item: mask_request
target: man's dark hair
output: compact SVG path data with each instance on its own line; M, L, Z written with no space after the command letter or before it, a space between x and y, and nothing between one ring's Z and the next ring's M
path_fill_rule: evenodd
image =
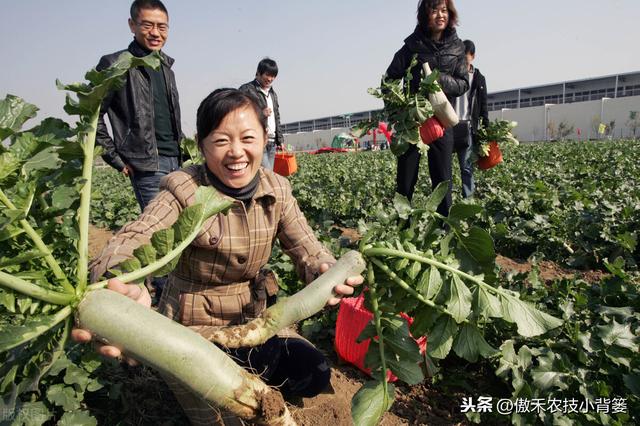
M137 21L139 15L140 9L158 9L164 12L168 17L168 12L166 8L163 3L159 0L135 0L132 4L130 10L130 16L133 21Z
M257 69L257 74L260 75L265 74L276 77L278 73L278 67L276 63L273 59L266 57L259 62Z
M463 43L465 47L465 54L469 53L467 54L475 55L475 51L476 51L475 45L472 41L467 39L468 40L464 40Z
M260 123L265 131L267 127L267 118L260 107L257 99L252 94L231 88L216 89L203 100L198 108L197 113L196 126L198 142L198 146L202 149L202 142L212 131L216 129L228 114L240 108L247 107L253 108Z
M420 0L418 5L417 12L418 28L428 33L432 30L429 27L429 15L430 11L436 9L440 4L445 3L448 11L449 19L447 28L452 28L458 24L458 14L454 4L453 0Z

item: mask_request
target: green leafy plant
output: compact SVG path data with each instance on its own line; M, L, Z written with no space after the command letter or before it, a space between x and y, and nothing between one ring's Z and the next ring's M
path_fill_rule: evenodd
M199 148L196 140L191 138L184 138L181 142L181 149L182 153L183 161L182 167L186 167L192 164L204 164L204 158Z
M537 419L546 424L597 424L612 425L635 424L640 407L638 388L640 377L639 335L640 329L638 278L624 271L624 261L619 258L614 261L605 263L610 274L595 286L579 279L558 280L546 286L534 280L527 286L517 281L511 287L520 291L528 301L537 303L566 321L550 335L527 339L509 339L500 346L500 358L495 361L496 374L509 384L512 400L523 399L561 402L572 401L583 408L575 410L560 408L511 414L513 424L534 424ZM497 336L506 336L507 330L499 328L492 333Z
M490 144L491 142L495 142L500 146L507 144L518 145L519 143L517 139L513 136L511 132L517 125L516 121L496 120L492 122L491 121L487 127L481 125L478 130L478 145L476 149L477 156L484 157L489 156Z
M562 321L539 310L536 306L521 299L519 293L499 287L494 269L495 255L492 239L486 231L469 224L468 220L481 213L481 207L470 204L455 204L448 217L441 217L435 210L447 191L446 184L441 184L434 191L421 209L412 209L407 200L398 194L394 202L394 210L380 222L371 224L361 223L360 232L364 235L360 242L359 249L367 261L367 305L375 317L372 322L362 333L358 339L378 337L371 341L365 362L376 381L365 385L353 401L352 412L355 424L375 424L393 400L393 385L387 383L387 371L391 369L400 381L415 385L425 379L424 370L434 372L437 361L445 358L452 352L470 362L496 356L498 351L485 340L485 330L496 320L514 324L518 335L525 337L538 336L560 326ZM412 337L428 336L427 352L422 356ZM401 311L415 318L410 326L398 316ZM450 231L442 229L443 222Z
M635 207L640 201L640 189L636 177L640 171L640 164L633 159L640 154L640 143L632 140L618 140L605 143L596 142L588 144L568 141L563 143L536 143L504 148L505 161L509 167L495 168L478 175L476 179L477 202L483 209L477 224L490 232L499 253L512 258L525 259L535 254L549 260L580 269L604 269L603 259L623 257L629 270L637 269L637 260L640 256L638 233L640 218ZM298 155L299 171L291 178L294 194L306 216L318 224L327 223L355 229L359 220L375 220L382 208L393 203L395 166L394 156L387 151L346 155L329 158L311 155ZM414 199L415 205L421 205L431 191L428 169L421 168ZM458 174L454 173L454 193L460 186Z
M59 119L48 118L28 131L21 131L22 125L36 114L37 108L10 94L0 104L0 135L2 139L11 138L0 150L0 242L3 246L0 261L0 352L3 379L0 390L4 396L3 413L19 416L22 411L38 408L41 420L52 415L42 403L24 404L17 397L21 394L36 391L40 380L58 375L60 371L66 371L64 383L54 385L46 395L51 406L61 406L67 413L64 418L78 418L86 416L79 404L85 391L98 389L98 385L88 377L95 368L92 364L70 364L65 352L74 306L87 289L87 252L89 207L95 135L100 101L108 91L121 84L122 75L132 66L157 66L160 60L156 57L137 59L130 56L122 56L109 70L101 73L91 71L87 74L88 84L77 83L60 87L77 93L77 100L67 97L66 112L81 117L75 129Z
M359 123L355 128L354 134L359 135L365 134L369 130L376 128L381 120L388 123L389 128L393 128L394 135L391 150L398 157L408 150L409 144L416 145L422 153L426 153L429 147L421 142L419 128L427 119L433 116L433 109L428 99L428 94L437 92L441 90L437 82L439 74L437 70L421 80L418 92L414 94L410 94L410 83L413 78L412 69L418 65L417 55L414 55L405 75L404 79L389 79L386 75L382 77L381 87L368 89L368 93L384 101L384 109L379 113L374 115L371 120Z
M140 208L134 195L133 191L129 190L131 184L128 178L110 167L105 167L101 168L95 168L93 173L92 204L90 220L92 224L100 228L104 228L114 231L118 230L124 225L138 217L140 213Z

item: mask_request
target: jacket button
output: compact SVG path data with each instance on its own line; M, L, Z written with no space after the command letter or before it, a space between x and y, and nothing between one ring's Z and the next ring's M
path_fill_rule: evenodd
M238 263L240 264L244 264L247 260L247 258L243 256L239 256L238 259Z
M218 237L214 236L212 237L211 237L209 241L211 243L209 244L215 245L218 241Z

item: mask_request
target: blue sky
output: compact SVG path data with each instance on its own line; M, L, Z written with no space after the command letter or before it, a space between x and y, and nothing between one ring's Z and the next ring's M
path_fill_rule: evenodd
M176 59L174 68L178 82L185 134L194 133L196 105L213 89L225 86L237 86L253 78L257 62L266 55L278 61L280 72L274 86L279 93L283 123L381 107L379 101L366 93L367 88L376 86L396 50L400 48L403 40L414 28L417 0L261 0L230 1L214 0L166 0L171 26L165 52ZM637 42L640 38L640 0L539 0L535 2L507 0L456 0L460 17L459 36L474 40L477 47L477 65L485 74L490 92L525 86L640 70ZM126 47L132 38L127 25L130 0L63 0L0 0L2 23L0 27L0 97L11 92L41 107L40 118L51 115L61 117L64 95L55 88L55 78L68 82L81 80L85 71L97 64L100 56Z

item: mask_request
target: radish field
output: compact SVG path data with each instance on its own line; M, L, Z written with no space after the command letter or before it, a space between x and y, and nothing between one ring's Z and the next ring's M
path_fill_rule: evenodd
M475 170L476 192L473 202L484 208L477 223L491 232L498 253L514 258L525 259L534 254L580 269L603 268L603 259L621 257L635 270L640 253L637 241L640 224L640 162L640 141L617 140L601 142L534 143L506 149L504 163L488 171ZM319 224L356 228L359 220L368 221L393 200L395 184L395 160L390 151L320 155L298 154L299 171L290 178L297 199L307 218ZM96 169L92 222L100 227L116 230L126 222L136 217L139 211L127 179L108 169ZM426 161L422 161L414 203L417 208L432 191ZM459 171L454 157L454 196L461 197Z
M422 396L428 391L446 401L444 408L466 423L505 424L637 424L640 407L640 313L637 237L640 229L639 141L618 140L610 141L525 144L504 149L505 162L487 172L475 171L476 193L474 200L461 201L459 172L454 158L454 207L447 222L452 233L439 232L434 211L443 188L432 191L424 160L413 203L395 197L395 158L389 151L297 156L299 171L290 178L294 194L318 236L338 256L357 248L373 262L366 274L372 299L366 303L376 318L364 331L363 337L380 336L379 342L372 339L367 364L384 373L388 367L400 378L395 385L374 376L353 399L352 416L373 425L386 409L413 424L429 423ZM131 383L130 374L115 362L104 362L88 348L78 347L55 360L38 386L31 384L31 398L16 405L11 382L21 371L3 371L0 393L19 409L13 424L27 424L34 419L61 424L108 424L132 418L129 413L154 401L160 417L133 417L141 424L180 424L185 421L157 377L149 373ZM90 219L94 226L114 231L140 214L128 180L108 167L93 170ZM332 351L336 310L327 310L300 323L300 331L328 353ZM276 244L269 266L278 274L283 295L292 294L304 287L295 275L293 265ZM33 305L5 290L0 290L0 318L34 310ZM543 261L576 271L576 275L542 279L540 272ZM532 266L530 272L520 273L502 269L494 261L495 254ZM406 339L410 331L415 336L428 334L427 351L421 359L416 346ZM410 327L395 318L398 312L408 312L416 319ZM497 412L498 401L511 401L511 409ZM376 414L371 419L363 406ZM161 405L174 408L162 412ZM399 285L408 293L396 291Z

